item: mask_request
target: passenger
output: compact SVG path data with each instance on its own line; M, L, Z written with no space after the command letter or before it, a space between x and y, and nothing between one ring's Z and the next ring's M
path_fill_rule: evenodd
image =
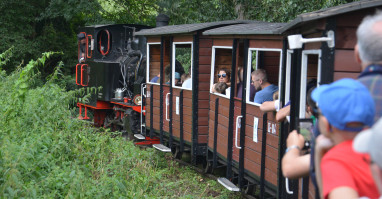
M239 83L237 85L237 96L238 98L242 98L242 89L244 85L245 87L245 83L243 83L243 67L239 67L238 72L238 77ZM256 90L254 86L252 85L254 84L250 84L250 91L249 100L252 102L254 99L255 93L256 95Z
M368 163L371 171L373 175L374 181L379 191L379 194L382 195L382 147L381 143L382 137L382 117L378 121L371 129L365 130L358 134L354 140L353 145L354 150L361 153L366 153L370 155L370 159L368 159Z
M175 62L175 72L178 72L180 75L181 76L185 73L184 69L181 63L177 60Z
M222 82L227 84L228 87L230 87L230 72L226 69L220 69L217 75L218 79L218 82ZM215 83L212 87L212 92L214 93L216 92L215 88L217 83ZM220 93L219 91L218 93Z
M372 126L375 113L375 108L373 99L366 87L357 81L350 79L342 79L328 85L323 85L315 89L312 93L312 98L318 104L319 112L318 124L321 134L316 140L315 151L315 165L317 177L317 181L320 189L320 194L322 198L358 198L362 197L377 198L379 195L367 163L364 161L365 155L355 152L352 147L353 139L363 128Z
M149 81L152 83L160 83L158 81L160 77L160 73Z
M310 165L314 165L312 163L311 154L300 154L300 150L296 151L290 149L296 148L303 149L305 141L304 137L295 130L288 134L287 143L287 151L292 151L287 153L286 152L282 160L282 170L284 177L295 179L303 177L308 176L310 169ZM307 111L306 118L312 118L315 128L317 128L316 121L317 113L317 109L314 102L311 98L311 93L316 86L309 88L306 98L307 104L306 109ZM312 181L316 186L315 175L314 170L313 169L311 175ZM289 104L283 108L277 113L276 117L283 109L290 111L290 104ZM314 147L314 136L311 141L311 146ZM315 136L317 136L317 129L314 128ZM314 148L310 148L312 154L314 152Z
M219 93L224 95L226 94L226 90L228 87L228 85L224 82L219 82L215 84L215 89L216 93Z
M218 75L217 74L218 78L218 82L223 82L227 84L229 87L230 85L230 72L226 69L220 69Z
M172 68L171 70L170 64L169 64L165 66L165 72L164 70L165 74L165 79L166 77L165 81L166 83L164 84L169 85L170 85L170 75Z
M278 86L271 84L268 82L267 75L264 69L257 69L256 71L252 72L251 77L252 77L252 81L251 82L254 86L257 92L254 98L254 102L257 103L261 104L266 101L272 101L273 99L273 93L277 91L278 90Z
M181 82L181 78L179 73L177 72L175 72L175 80L174 85L177 86L182 86Z
M181 78L182 84L182 88L192 88L192 80L190 74L186 73L182 75Z
M361 66L363 71L357 79L368 88L374 100L376 107L376 114L374 118L375 123L382 115L382 12L378 12L374 15L365 17L361 24L359 26L357 30L357 37L358 41L355 47L355 54L356 60Z
M317 79L312 79L308 81L306 88L307 93L306 98L307 96L306 103L306 114L310 115L311 116L313 112L311 108L315 106L310 97L310 93L313 89L311 88L315 88L317 84ZM287 119L289 123L290 119L290 102L291 101L287 102L285 106L278 111L276 115L276 121L281 122ZM310 104L308 103L311 102Z
M289 123L290 119L290 102L287 103L287 104L276 113L276 120L277 122L281 122L285 120L286 118Z
M280 92L276 91L273 95L273 101L267 101L261 104L260 109L261 111L266 112L278 111L279 109L279 104L278 93Z
M86 46L86 38L84 33L79 33L77 36L77 37L79 44L79 48L80 54L79 59L79 63L81 63L85 62L85 58Z

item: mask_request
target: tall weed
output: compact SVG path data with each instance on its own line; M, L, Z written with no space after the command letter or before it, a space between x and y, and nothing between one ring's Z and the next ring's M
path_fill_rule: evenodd
M182 168L172 162L170 168L164 155L152 149L141 150L119 136L110 136L111 132L105 129L94 129L87 123L79 120L73 115L74 111L70 107L80 90L66 91L64 87L58 83L60 78L59 65L53 74L43 82L38 68L53 54L46 53L41 59L31 62L25 67L18 70L8 76L4 75L0 80L0 198L180 198L191 198L195 196L199 198L218 196L222 198L235 197L223 189L217 188L214 181L200 181L201 177L188 168ZM215 193L211 196L211 191Z

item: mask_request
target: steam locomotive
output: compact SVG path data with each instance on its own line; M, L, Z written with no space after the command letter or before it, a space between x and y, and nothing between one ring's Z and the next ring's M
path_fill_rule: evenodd
M120 130L127 133L136 132L140 132L141 118L144 119L144 107L142 106L141 85L146 81L145 77L146 69L146 38L142 36L135 36L135 32L140 30L150 28L147 26L127 24L125 25L102 25L90 26L81 28L78 35L78 58L79 62L76 66L76 83L78 87L89 88L97 88L95 92L90 89L85 89L90 96L86 102L77 102L80 112L79 119L89 119L88 110L92 112L94 119L94 125L98 127L110 127L115 130Z

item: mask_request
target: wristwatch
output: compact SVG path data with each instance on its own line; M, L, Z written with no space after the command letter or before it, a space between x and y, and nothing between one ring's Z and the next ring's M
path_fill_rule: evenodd
M297 148L299 150L301 150L299 146L295 145L291 145L293 146L288 147L285 152L286 153L292 149Z

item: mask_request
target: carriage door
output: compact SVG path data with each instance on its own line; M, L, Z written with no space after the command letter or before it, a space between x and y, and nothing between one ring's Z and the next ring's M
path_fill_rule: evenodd
M302 118L311 117L308 115L306 115L306 97L308 90L309 89L316 86L318 87L320 83L321 75L321 50L303 50L302 53L302 60L301 77L300 98L300 108L299 117Z
M177 37L173 43L172 49L172 106L170 112L172 115L172 133L170 138L171 142L170 146L176 153L178 159L183 151L185 143L193 143L192 134L192 88L192 75L193 51L193 47L192 36L188 39L192 42L184 41L176 41Z
M159 90L160 92L160 87L159 83L160 83L158 75L160 74L160 42L151 42L147 44L147 70L146 68L147 74L146 79L147 83L146 88L146 112L145 116L146 120L145 122L147 131L149 129L151 139L154 136L155 132L159 132L160 128L159 122L160 114L160 95Z

